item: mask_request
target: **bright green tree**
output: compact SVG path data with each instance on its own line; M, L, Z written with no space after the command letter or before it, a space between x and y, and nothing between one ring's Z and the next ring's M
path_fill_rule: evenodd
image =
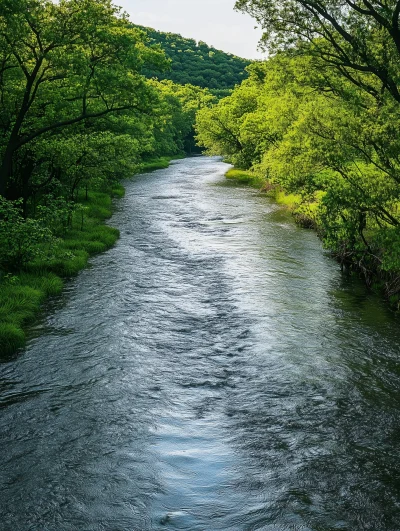
M2 52L0 91L2 102L0 121L1 140L0 194L7 197L16 198L27 188L33 171L38 162L31 151L34 142L43 138L48 139L62 131L91 127L98 118L121 113L140 115L150 112L157 95L140 74L145 63L162 63L163 57L160 52L146 47L142 31L129 27L128 22L108 0L62 0L57 3L46 0L13 0L3 2L0 8L0 48Z

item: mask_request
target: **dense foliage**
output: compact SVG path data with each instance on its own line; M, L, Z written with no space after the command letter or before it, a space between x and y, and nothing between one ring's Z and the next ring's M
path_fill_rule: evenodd
M111 214L111 196L123 194L118 181L142 169L166 164L166 158L197 150L193 127L197 115L197 141L211 153L226 155L238 168L249 171L238 175L243 180L252 175L270 192L293 194L298 218L318 228L327 248L332 250L344 266L362 271L368 284L381 284L394 305L400 301L400 44L400 2L300 0L237 0L237 7L254 15L265 30L264 43L271 55L265 63L246 61L189 39L135 26L108 0L2 0L0 8L0 352L11 350L24 341L21 325L34 314L44 297L61 289L60 276L72 275L84 266L90 254L104 250L115 242L119 232L101 223Z
M193 125L196 111L215 100L209 91L192 85L178 86L171 81L150 80L141 74L144 68L168 68L168 61L161 49L149 45L145 33L131 24L109 0L3 0L0 4L0 281L2 288L0 299L0 351L7 350L1 338L22 338L19 325L32 314L21 309L30 307L26 297L15 297L15 305L10 307L10 290L25 287L38 305L43 294L53 291L36 280L54 274L67 275L77 272L86 262L89 254L103 250L115 241L117 233L108 227L102 227L100 222L110 214L110 193L120 193L118 181L133 174L154 158L181 154L194 148ZM51 277L50 286L60 285Z
M176 34L157 31L150 28L140 27L148 35L150 45L159 45L171 61L171 69L162 71L156 68L146 68L142 71L148 76L160 79L168 79L180 84L191 84L215 90L226 91L241 83L247 76L245 69L251 62L214 48L201 41L197 43L194 39L188 39Z
M210 152L227 155L234 164L262 176L265 188L296 195L298 217L317 227L327 248L331 249L343 265L362 272L367 284L383 285L393 304L398 304L400 289L400 146L398 133L400 122L398 90L400 75L400 59L397 44L397 29L400 3L297 1L268 2L255 0L238 2L239 6L255 15L265 28L265 42L272 54L270 60L248 67L250 78L214 107L200 110L197 121L198 139Z

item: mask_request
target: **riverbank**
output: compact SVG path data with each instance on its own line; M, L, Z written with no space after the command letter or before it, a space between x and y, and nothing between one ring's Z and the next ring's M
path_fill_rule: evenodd
M367 288L384 297L393 311L400 311L400 272L395 269L385 268L378 252L374 253L372 251L368 253L364 250L360 255L355 251L350 251L345 244L335 249L330 248L329 242L324 242L326 249L330 251L333 257L347 273L358 275L364 282ZM318 191L304 199L300 194L288 194L279 186L270 184L266 179L254 172L232 168L224 176L229 180L235 181L239 184L250 186L258 189L292 214L296 223L302 227L316 230L322 240L324 239L323 228L318 217L318 210L325 193ZM374 234L373 230L369 230L368 236L373 244L370 248L375 244L379 251L379 241L374 242L380 237Z
M177 155L170 157L161 157L152 159L142 162L140 168L140 173L145 173L153 171L160 169L164 169L168 168L172 160L177 160L182 159L186 157L186 155Z
M79 195L76 209L72 216L70 227L61 238L57 238L49 253L47 248L46 256L39 256L27 263L20 271L3 275L0 281L0 356L9 356L25 345L27 327L40 313L43 304L49 297L61 294L66 280L76 275L87 266L90 257L110 249L119 238L119 230L104 224L113 214L113 199L123 197L125 193L124 186L117 184L104 191L90 190ZM143 162L138 171L140 173L168 167L171 160L178 157L162 157Z
M124 196L124 190L122 186L117 186L106 192L101 192L89 190L87 196L80 197L78 203L81 208L73 214L70 228L62 238L58 238L50 256L36 258L25 265L22 270L12 274L5 275L1 281L0 300L0 351L2 355L9 355L25 345L26 335L26 327L38 314L44 301L49 297L61 293L65 280L79 273L87 264L90 257L106 250L113 246L119 237L119 230L104 224L105 220L112 216L112 198Z
M263 176L251 171L241 170L235 168L231 168L226 172L225 176L228 180L235 181L239 184L250 186L259 190L264 193L278 204L291 212L298 224L305 228L311 228L318 229L317 220L318 195L310 200L306 200L298 194L290 194L286 193L278 186L274 186L268 183Z

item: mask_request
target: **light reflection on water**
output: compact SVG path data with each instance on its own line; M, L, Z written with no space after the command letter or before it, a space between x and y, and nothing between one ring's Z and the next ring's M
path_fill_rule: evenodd
M1 530L104 531L180 529L189 530L344 531L398 531L400 527L400 467L398 455L400 398L399 340L398 321L354 280L342 278L335 263L323 253L315 233L296 228L289 216L251 189L213 186L222 180L226 165L217 159L203 157L175 162L169 169L141 176L127 183L127 196L119 202L112 223L121 229L121 239L115 248L93 260L94 267L83 272L53 307L39 334L36 329L26 350L0 366L0 433L2 470L0 482Z

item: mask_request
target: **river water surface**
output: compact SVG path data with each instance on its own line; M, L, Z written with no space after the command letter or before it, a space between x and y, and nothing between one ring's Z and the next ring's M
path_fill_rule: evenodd
M126 184L126 197L118 202L112 224L121 228L121 239L113 249L93 259L92 266L71 282L60 299L52 302L24 351L0 364L0 530L5 531L138 531L170 529L210 531L219 530L311 531L347 530L400 531L400 337L398 320L356 282L341 277L337 264L324 254L315 233L297 228L288 215L251 189L220 186L227 165L217 159L203 157L177 161L168 169L137 177Z

